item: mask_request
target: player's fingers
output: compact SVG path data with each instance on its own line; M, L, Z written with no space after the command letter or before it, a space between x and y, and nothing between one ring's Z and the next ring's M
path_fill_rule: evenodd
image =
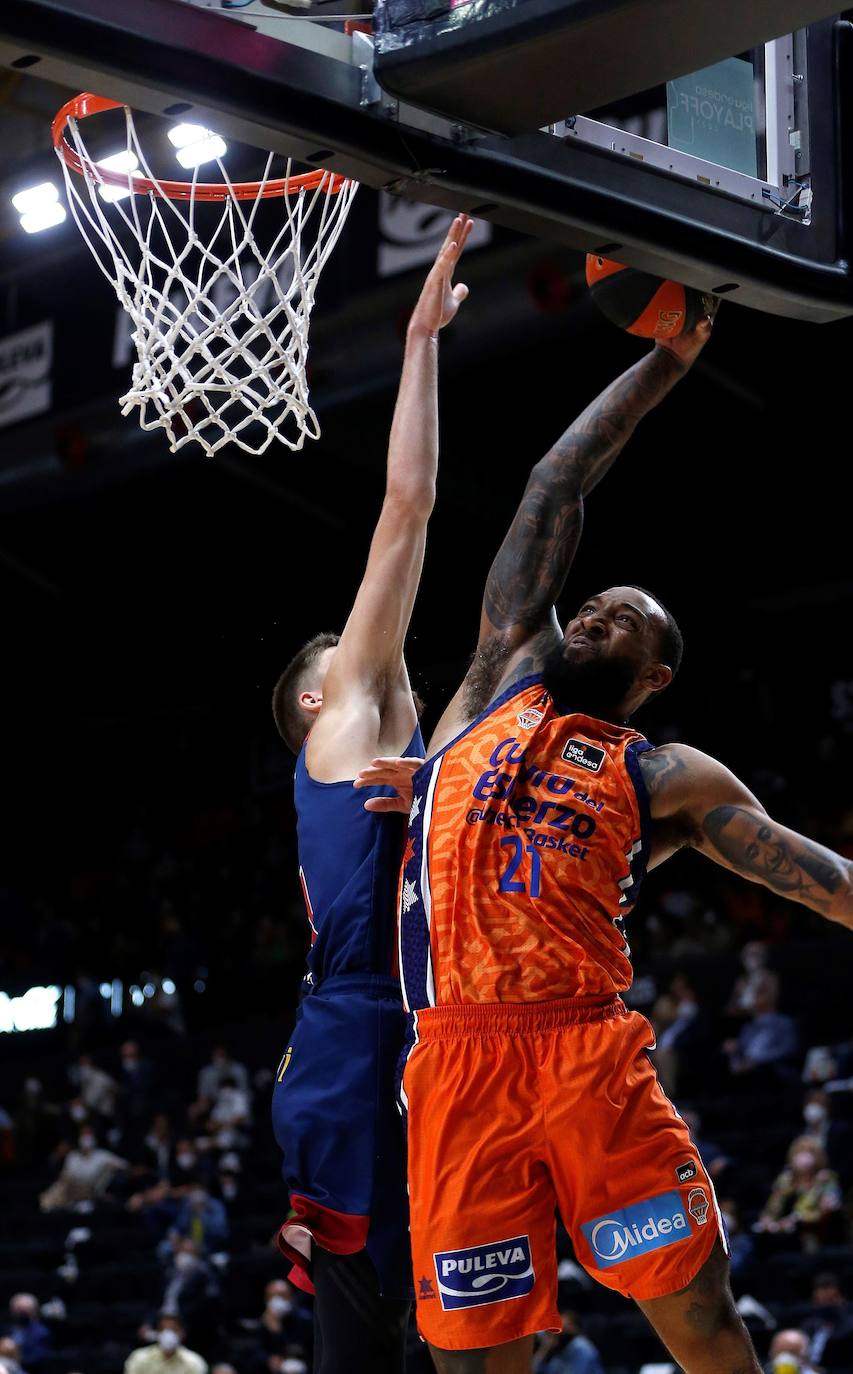
M467 299L469 292L467 285L460 283L453 288L452 294L458 305L462 303Z
M410 784L413 775L417 770L418 765L414 763L401 767L396 762L391 766L371 767L361 770L354 780L353 785L357 788L380 786L405 786Z
M440 258L450 251L455 253L458 249L459 244L465 233L465 217L462 215L457 215L452 222L439 255Z
M383 797L381 798L367 798L363 805L366 811L383 813L394 812L409 814L411 804L401 797Z
M473 228L474 222L469 216L461 215L455 218L439 256L441 261L457 261Z
M410 787L412 774L403 770L390 771L378 770L369 774L363 774L354 780L353 785L358 789L380 787L390 787L397 788Z
M425 760L422 758L414 756L404 756L400 757L382 757L376 758L371 761L371 765L377 767L405 767L413 772L422 766Z

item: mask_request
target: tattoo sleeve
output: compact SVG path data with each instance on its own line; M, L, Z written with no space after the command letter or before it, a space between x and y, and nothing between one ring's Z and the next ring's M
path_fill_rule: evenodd
M686 369L665 349L656 348L611 384L582 414L534 468L515 517L489 573L484 594L484 613L493 631L502 632L519 625L534 631L547 617L564 584L580 538L583 519L583 499L609 469L642 418L661 401Z
M746 877L759 882L780 895L803 904L829 918L853 926L853 885L850 862L820 845L784 828L767 816L736 805L720 805L709 811L702 820L702 830L707 843L703 847L719 856L726 866Z

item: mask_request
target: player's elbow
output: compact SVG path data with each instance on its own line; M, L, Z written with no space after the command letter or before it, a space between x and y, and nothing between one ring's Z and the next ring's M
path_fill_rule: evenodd
M436 490L434 481L413 478L396 480L386 488L385 506L396 518L408 523L421 524L429 518L435 503Z
M846 927L853 931L853 861L845 861L842 880L833 895L832 902L828 913L829 919Z

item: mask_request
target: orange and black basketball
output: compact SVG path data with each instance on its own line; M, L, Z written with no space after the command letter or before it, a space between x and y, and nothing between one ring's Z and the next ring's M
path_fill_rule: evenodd
M631 334L648 338L671 339L692 329L710 310L712 298L695 289L639 271L609 259L589 254L586 261L586 278L596 305L610 321Z

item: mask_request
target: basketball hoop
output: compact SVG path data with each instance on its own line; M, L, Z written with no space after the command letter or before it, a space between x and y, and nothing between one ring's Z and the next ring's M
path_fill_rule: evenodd
M140 144L132 111L121 103L85 93L65 104L52 123L53 144L61 161L72 214L92 254L131 319L137 356L130 388L120 402L124 416L138 406L142 429L164 428L173 452L196 440L210 456L229 442L257 455L277 439L295 451L320 434L317 418L310 405L306 369L310 317L319 276L346 222L358 184L324 169L293 176L291 159L279 158L285 175L272 177L277 155L269 153L260 182L232 182L219 156L213 157L222 181L201 182L196 166L190 181L157 178ZM125 113L125 152L98 163L85 147L80 125L87 117L116 109ZM264 203L278 201L282 209L262 211Z

